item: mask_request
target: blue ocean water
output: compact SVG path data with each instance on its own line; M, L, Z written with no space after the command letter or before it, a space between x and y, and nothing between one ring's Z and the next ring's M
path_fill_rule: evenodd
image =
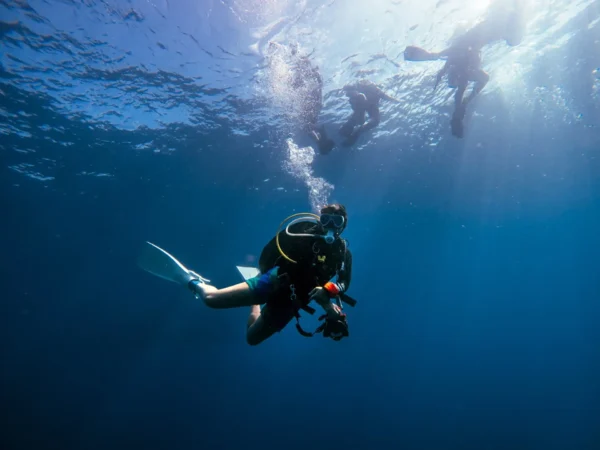
M600 448L600 264L600 1L532 0L522 3L527 25L524 41L514 48L499 42L483 50L483 65L492 78L467 115L465 138L451 136L452 90L431 90L440 62L407 63L401 55L407 44L441 50L456 33L495 13L500 2L349 0L50 1L2 0L0 4L2 51L0 71L0 210L2 214L1 375L2 449L239 449L360 449L595 450ZM314 209L325 201L345 203L350 217L346 234L354 257L351 293L360 303L348 312L350 337L339 342L300 336L292 326L255 348L245 344L247 310L210 310L184 289L143 272L135 263L145 240L155 242L220 287L240 282L235 265L252 265L285 216ZM268 53L269 43L298 44L323 74L324 105L321 118L332 136L351 111L340 88L362 77L375 82L401 103L382 105L382 123L350 149L338 148L328 156L316 155L297 128L287 62ZM308 328L317 320L304 317Z

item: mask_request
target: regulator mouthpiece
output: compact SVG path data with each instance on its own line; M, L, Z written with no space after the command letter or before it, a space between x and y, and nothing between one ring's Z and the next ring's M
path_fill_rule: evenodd
M323 237L323 238L327 244L333 244L335 241L335 236L334 231L330 229L331 230L327 230L327 232Z

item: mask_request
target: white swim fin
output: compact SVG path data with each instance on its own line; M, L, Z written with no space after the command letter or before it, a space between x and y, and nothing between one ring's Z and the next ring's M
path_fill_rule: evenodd
M210 281L189 270L174 257L164 250L152 243L147 242L138 260L138 265L144 270L154 275L164 279L184 286L188 286L189 282L193 280L197 280L202 283Z
M260 273L259 269L253 267L237 266L236 267L242 276L245 281L256 276Z

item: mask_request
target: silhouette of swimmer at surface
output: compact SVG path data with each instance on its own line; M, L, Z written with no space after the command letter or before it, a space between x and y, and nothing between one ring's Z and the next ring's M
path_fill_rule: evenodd
M380 122L380 117L379 102L381 98L398 104L399 101L383 92L378 86L371 82L366 80L362 80L358 82L350 85L346 85L343 89L347 96L353 112L351 116L347 121L340 129L340 133L345 139L342 145L348 147L356 143L361 133L375 128ZM369 117L369 122L365 121L367 113Z
M461 139L464 135L464 127L463 122L468 104L482 91L488 82L490 77L481 67L481 51L483 47L499 40L505 40L509 46L517 45L522 41L524 34L524 25L521 10L513 9L502 18L495 17L482 22L454 40L450 47L438 53L432 53L415 46L408 46L403 54L406 61L430 61L442 59L446 59L445 65L437 75L434 91L443 77L447 77L449 87L456 89L455 96L455 109L451 121L452 134ZM470 82L475 83L470 93L465 99L464 95Z
M320 153L327 154L335 147L335 143L327 137L324 126L318 126L318 120L322 107L322 93L323 83L318 66L313 66L308 56L303 56L299 54L297 45L289 45L289 51L292 59L291 66L292 75L291 84L292 89L299 94L297 97L299 102L298 109L301 122L301 129L310 136L315 142ZM272 48L286 48L280 44L271 43Z

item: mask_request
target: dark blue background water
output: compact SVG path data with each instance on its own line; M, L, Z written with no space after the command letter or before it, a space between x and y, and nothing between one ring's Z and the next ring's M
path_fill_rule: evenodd
M386 142L373 153L334 154L315 163L315 171L337 185L332 200L346 204L349 212L348 238L355 257L351 292L360 302L349 314L351 337L341 342L303 338L291 327L256 348L245 344L246 310L210 311L182 289L142 272L134 263L145 239L159 244L220 287L240 281L234 267L257 255L285 216L308 208L305 188L280 170L282 142L271 142L271 152L256 152L252 144L270 138L267 128L248 137L234 137L225 130L206 134L187 126L129 132L65 118L46 98L2 83L4 108L34 114L31 124L63 129L77 144L67 149L44 140L41 131L29 138L4 133L0 155L0 210L2 214L1 391L3 449L205 448L210 449L402 448L411 449L600 449L600 343L599 318L600 180L598 110L578 81L595 63L593 59L563 75L566 88L585 118L580 124L549 122L544 114L521 112L509 116L500 98L491 97L485 105L499 117L472 131L471 145L449 140L437 152L401 150L419 147L419 142ZM8 169L23 156L9 150L26 140L28 146L59 161L49 174L56 179L44 184ZM133 145L153 139L176 146L176 153L165 155L132 150ZM253 187L270 177L287 189L286 196ZM535 82L543 85L553 61L541 61ZM114 173L110 180L76 175L85 170ZM572 45L573 62L581 45L592 45L584 36Z

